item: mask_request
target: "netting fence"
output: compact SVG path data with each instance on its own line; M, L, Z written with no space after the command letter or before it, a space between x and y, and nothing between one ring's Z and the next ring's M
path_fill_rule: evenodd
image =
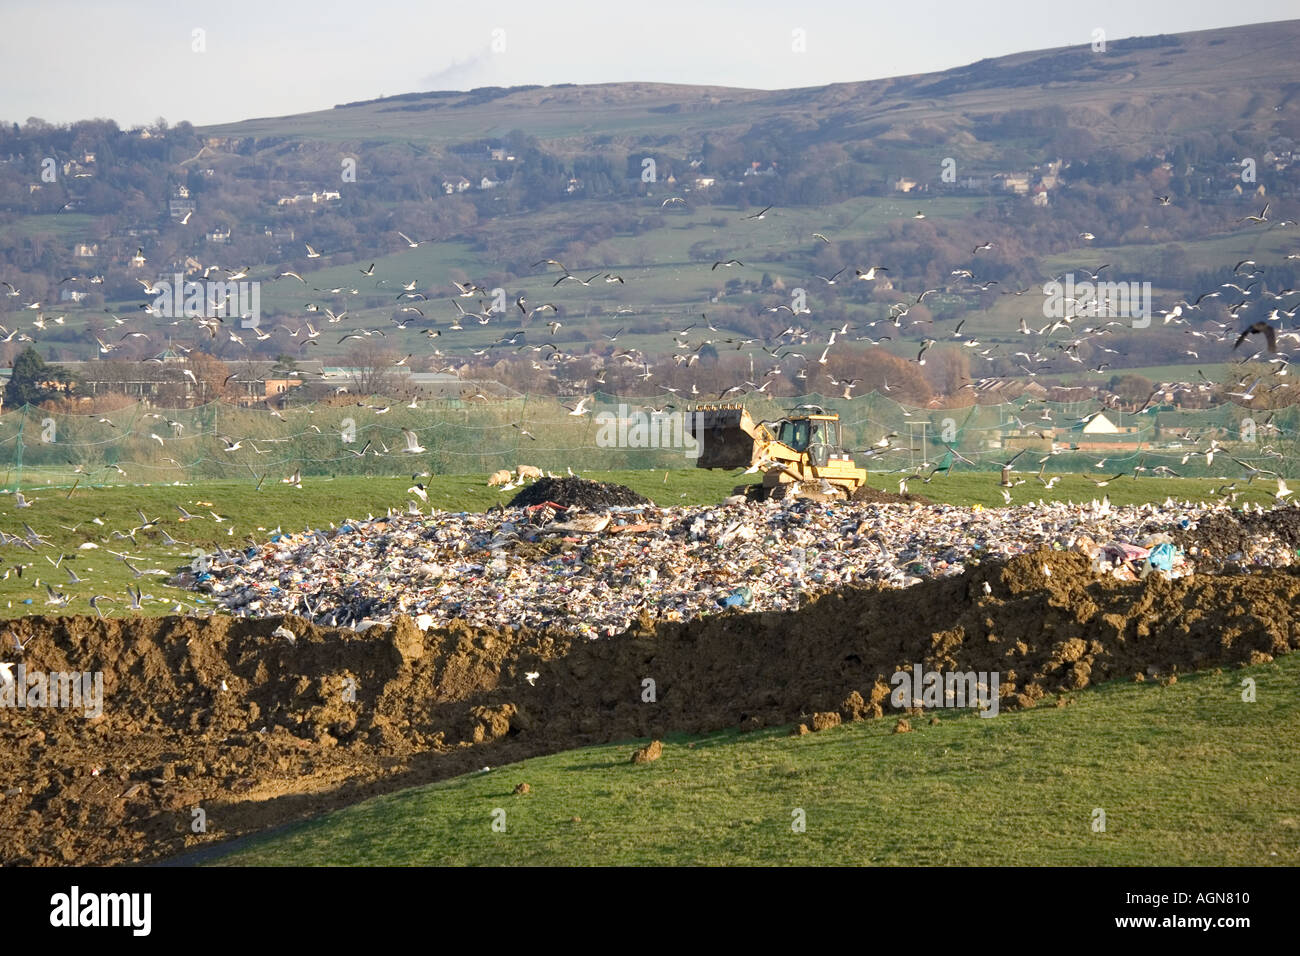
M275 411L217 403L171 410L135 403L108 413L65 414L30 406L5 410L0 417L0 459L7 491L28 484L146 484L283 475L473 474L529 464L553 472L693 468L698 452L686 418L693 405L683 400L665 408L663 397L642 400L596 393L580 410L552 396L528 396L498 401L437 400L405 404L376 397L350 404L304 404ZM891 472L954 462L953 471L996 468L1021 449L1029 449L1017 469L1052 452L1048 472L1087 472L1167 469L1180 476L1240 476L1246 473L1239 462L1292 478L1300 452L1300 407L1267 412L1226 404L1199 411L1160 406L1135 415L1101 408L1096 402L1053 403L1031 400L951 408L911 407L875 392L850 399L812 395L793 399L746 395L742 403L756 420L775 420L801 404L816 404L841 416L844 443L871 472Z

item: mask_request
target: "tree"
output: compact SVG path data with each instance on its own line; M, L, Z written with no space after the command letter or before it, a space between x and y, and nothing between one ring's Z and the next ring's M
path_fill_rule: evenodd
M394 370L396 356L390 351L368 341L355 344L345 355L349 368L352 389L355 393L363 395L390 395L396 390L397 376Z
M56 365L49 365L34 348L28 347L14 359L11 378L4 391L4 402L11 406L34 405L66 395L74 386L73 376L65 369Z

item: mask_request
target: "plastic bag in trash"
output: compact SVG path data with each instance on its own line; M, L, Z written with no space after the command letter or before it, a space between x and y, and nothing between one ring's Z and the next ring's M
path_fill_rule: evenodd
M1178 556L1177 550L1171 543L1160 543L1149 552L1146 559L1149 564L1158 570L1165 571L1171 571Z

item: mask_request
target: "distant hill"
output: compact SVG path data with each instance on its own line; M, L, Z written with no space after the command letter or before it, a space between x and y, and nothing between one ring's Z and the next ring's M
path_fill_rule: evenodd
M1231 360L1219 341L1190 350L1182 329L1158 323L1143 333L1115 329L1107 353L1090 344L1031 369L1018 357L1020 319L1036 323L1045 280L1085 266L1114 281L1151 283L1157 311L1233 280L1233 263L1255 258L1265 290L1298 286L1297 233L1284 224L1300 216L1300 19L1186 34L1111 40L1101 52L1086 44L994 58L938 73L779 91L637 82L416 92L311 113L212 126L122 130L110 122L0 126L0 272L22 295L0 295L0 325L32 337L49 360L95 359L98 335L117 357L143 357L185 340L228 361L291 355L342 360L358 343L344 334L393 322L380 344L424 367L484 366L522 388L582 390L583 375L527 349L547 340L569 352L609 357L624 347L643 360L610 368L608 387L632 387L654 358L678 351L670 331L705 316L727 336L702 353L711 361L748 363L741 350L770 345L798 313L809 338L854 325L842 348L865 338L914 363L920 338L939 339L923 371L931 387L946 392L969 376L1044 377ZM216 265L261 281L264 330L256 336L210 335L143 314L143 283ZM1263 318L1251 302L1229 314L1227 300L1211 299L1196 318L1227 323ZM962 320L983 342L978 352L944 336ZM348 316L312 338L302 331L327 311ZM29 329L32 302L66 320ZM789 366L772 393L811 387ZM116 314L154 335L125 340ZM458 306L492 316L453 328ZM849 278L872 263L888 267L869 283ZM672 369L663 381L694 385L686 370ZM562 262L584 282L565 280L547 259ZM9 360L24 341L16 335L0 344ZM911 309L910 321L889 329L900 306ZM462 299L452 280L484 291ZM1268 223L1248 222L1268 202ZM396 298L408 282L419 298Z

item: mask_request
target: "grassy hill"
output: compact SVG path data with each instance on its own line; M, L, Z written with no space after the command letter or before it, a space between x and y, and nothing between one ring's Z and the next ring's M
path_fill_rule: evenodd
M1300 720L1300 660L1292 654L1275 663L1224 672L1204 672L1181 677L1174 686L1112 682L1030 710L983 719L968 713L946 712L933 723L912 717L910 733L895 733L892 718L845 725L798 738L784 730L669 737L661 759L641 766L627 762L638 741L570 751L376 798L241 846L215 859L219 865L806 865L1235 866L1296 865L1300 772L1295 755L1278 746L1280 729ZM1256 703L1241 702L1245 677L1256 681ZM1104 811L1104 832L1094 831L1097 809ZM805 832L792 828L802 810Z
M940 73L777 91L640 83L417 92L310 113L200 128L133 192L130 214L107 216L64 211L52 196L43 215L4 209L14 246L0 253L21 264L12 278L55 299L67 274L105 272L103 302L45 304L66 322L31 334L56 359L95 357L89 329L105 326L112 311L152 337L122 342L114 357L155 355L167 338L194 334L140 314L139 292L125 260L142 241L153 265L188 255L229 268L246 265L262 284L265 342L194 335L202 347L229 361L284 353L344 361L353 329L384 329L384 348L418 366L469 363L484 371L548 340L575 353L631 348L654 360L676 349L668 330L707 315L719 329L770 344L790 317L773 311L803 287L810 311L799 318L819 338L848 321L860 328L840 338L844 352L866 349L859 336L879 337L888 307L941 284L952 288L930 300L937 324L905 325L880 347L910 360L923 336L943 340L959 318L997 354L970 358L970 375L1016 377L1017 320L1036 320L1042 281L1068 269L1112 263L1112 275L1154 282L1157 309L1206 290L1243 257L1261 261L1269 290L1300 284L1293 262L1298 233L1277 223L1296 216L1297 165L1278 173L1262 160L1270 145L1300 138L1300 87L1289 54L1300 41L1300 19L1168 36L1110 39L1103 53L1081 44L990 59ZM1192 359L1175 329L1116 333L1122 344L1109 359L1086 344L1087 365L1183 367L1182 377L1233 357L1221 343ZM489 324L450 331L452 279L506 290L508 308ZM1031 169L1058 160L1067 165L1046 209L987 185L994 173ZM1273 224L1245 228L1235 219L1258 208L1257 196L1231 194L1241 155L1260 159L1259 181L1273 200ZM392 327L398 284L413 281L428 298L405 331ZM556 257L577 273L619 273L626 283L553 286L560 272L533 263ZM563 326L554 336L509 305L521 293L532 307L553 301ZM189 227L168 219L165 206L180 183L190 183L198 208ZM440 181L460 174L503 178L502 187L445 197ZM849 281L854 266L889 262L894 289ZM0 296L0 324L31 332L26 302ZM73 262L40 250L102 239L100 258ZM277 197L340 188L339 202L280 207ZM980 295L950 275L963 266L1000 285ZM486 143L525 145L527 161L489 160ZM325 332L311 347L288 334L309 319ZM636 182L643 155L659 160L657 182ZM597 166L603 178L566 193L562 184ZM325 326L307 304L349 313L342 323ZM1041 376L1079 379L1080 368L1060 360ZM340 183L339 157L357 159L356 182ZM1157 207L1151 196L1166 189L1180 197L1172 207ZM847 277L833 288L815 277L842 267ZM397 230L436 240L408 249ZM775 391L796 391L788 362ZM231 227L226 244L202 238L216 227ZM777 205L761 223L743 217L772 202ZM889 186L901 176L918 184L906 195ZM978 256L968 250L991 237L998 249ZM955 184L941 177L946 158L957 164ZM522 326L526 338L507 347L502 338ZM730 257L744 267L714 270L712 262ZM662 208L669 196L686 196L689 205ZM307 280L270 280L290 268ZM774 176L742 175L753 162ZM445 333L432 342L420 334L432 325ZM717 179L709 188L693 184L700 173ZM306 259L307 241L323 253ZM1025 298L998 294L1028 288Z

